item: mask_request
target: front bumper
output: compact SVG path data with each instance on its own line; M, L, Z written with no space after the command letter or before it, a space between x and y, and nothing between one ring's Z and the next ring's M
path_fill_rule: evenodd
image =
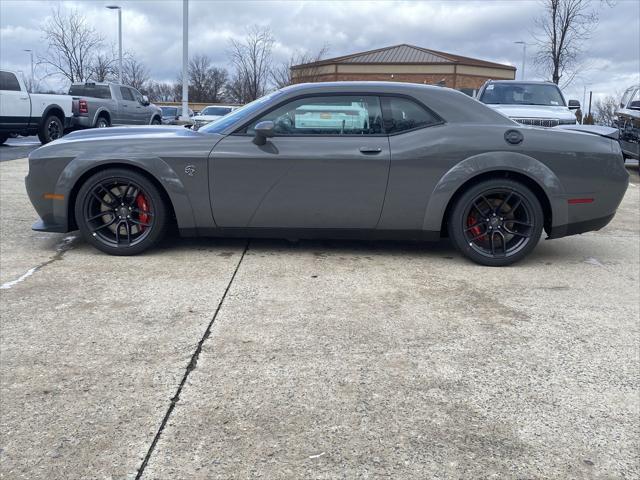
M67 233L68 231L66 226L53 223L46 223L44 220L40 219L32 225L32 230L41 232L58 233Z

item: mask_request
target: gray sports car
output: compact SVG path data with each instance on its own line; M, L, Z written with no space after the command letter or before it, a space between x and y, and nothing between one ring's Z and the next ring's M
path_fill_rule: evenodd
M427 240L449 236L458 249L469 258L484 265L506 265L521 259L535 247L544 229L551 239L602 228L612 219L628 185L628 176L617 140L594 134L520 125L472 98L451 89L412 84L376 82L343 82L293 85L259 99L196 131L172 126L126 127L77 131L32 152L26 184L31 201L41 218L32 228L39 231L64 232L79 229L88 242L104 252L119 255L137 254L155 245L174 220L182 235L307 238L395 238Z

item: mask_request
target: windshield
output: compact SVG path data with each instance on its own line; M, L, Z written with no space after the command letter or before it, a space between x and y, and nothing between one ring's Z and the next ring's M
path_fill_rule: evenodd
M227 114L231 111L231 107L207 107L201 111L200 115L222 116L226 115Z
M215 120L200 128L198 131L206 133L220 133L230 126L243 120L248 121L254 113L262 108L268 103L282 95L281 91L276 91L251 102L242 107L239 108L226 115Z
M505 83L490 83L484 90L479 100L486 104L504 104L527 105L560 106L566 106L565 102L557 86L553 85L541 84Z
M178 114L177 108L175 107L160 107L162 111L163 116L177 116Z

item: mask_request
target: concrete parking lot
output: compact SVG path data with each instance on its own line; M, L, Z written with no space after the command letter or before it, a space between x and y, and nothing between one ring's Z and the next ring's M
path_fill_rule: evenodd
M640 225L638 172L631 168L632 182L616 218L602 231L554 241L542 241L533 255L514 267L500 269L480 267L466 261L445 242L437 244L190 239L173 238L151 253L129 258L106 256L89 247L74 234L43 234L29 230L36 217L24 191L25 159L0 162L1 347L0 477L32 479L335 478L548 478L627 479L640 477L640 334Z

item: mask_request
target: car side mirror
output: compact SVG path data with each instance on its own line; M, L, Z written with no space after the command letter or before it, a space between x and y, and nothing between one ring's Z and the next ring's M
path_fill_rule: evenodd
M579 101L577 100L569 100L568 104L568 108L572 110L579 109L580 109L581 106Z
M275 134L275 125L273 121L262 121L257 124L254 129L255 135L253 141L253 143L259 146L265 145L267 138L272 138Z
M142 105L146 106L150 105L150 102L147 96L145 95L143 95L142 98Z
M634 100L636 101L632 101L629 105L629 109L634 110L640 110L640 100Z

